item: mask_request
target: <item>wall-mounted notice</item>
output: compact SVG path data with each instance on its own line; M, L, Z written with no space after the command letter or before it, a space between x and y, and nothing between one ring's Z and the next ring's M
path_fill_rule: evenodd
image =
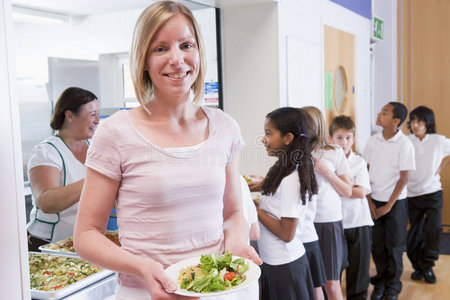
M332 94L333 91L332 86L333 88L332 77L333 79L332 73L328 72L326 72L324 77L325 81L325 109L327 110L331 110L333 109Z
M205 104L210 105L218 106L219 102L219 95L218 82L216 81L208 81L210 82L205 82Z

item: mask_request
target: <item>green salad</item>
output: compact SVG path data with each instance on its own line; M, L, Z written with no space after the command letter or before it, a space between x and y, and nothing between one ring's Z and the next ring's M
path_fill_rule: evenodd
M238 258L234 260L232 254L227 252L223 255L218 254L208 255L202 255L199 264L194 266L189 266L180 270L179 280L180 288L200 293L206 293L225 290L243 283L246 279L245 273L249 267L249 263L246 262L244 258Z

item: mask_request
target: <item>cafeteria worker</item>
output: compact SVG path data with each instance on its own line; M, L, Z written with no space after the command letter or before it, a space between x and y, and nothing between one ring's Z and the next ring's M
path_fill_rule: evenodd
M82 188L86 172L85 161L89 144L89 140L94 134L95 128L99 122L97 97L90 91L76 87L70 87L63 91L56 103L50 125L57 133L49 137L34 147L28 163L28 175L32 191L33 207L30 213L30 220L27 227L28 233L28 243L29 251L38 251L39 246L46 244L51 240L58 241L73 236L73 232Z

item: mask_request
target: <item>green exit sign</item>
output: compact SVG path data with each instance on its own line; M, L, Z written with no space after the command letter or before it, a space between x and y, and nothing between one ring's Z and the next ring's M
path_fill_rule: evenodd
M384 21L374 16L373 19L373 36L374 38L382 40L384 35Z

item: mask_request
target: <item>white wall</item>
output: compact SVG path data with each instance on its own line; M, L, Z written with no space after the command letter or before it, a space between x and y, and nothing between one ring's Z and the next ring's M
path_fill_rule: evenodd
M374 69L373 104L374 114L377 114L386 103L392 101L397 101L404 102L403 99L398 99L397 74L397 26L397 1L385 0L373 0L373 15L384 20L384 40L373 43L374 61ZM382 128L375 125L376 117L372 121L372 132L379 132Z
M280 82L280 105L300 106L313 105L323 110L324 106L323 59L323 26L327 25L355 35L356 51L355 64L356 68L355 79L356 124L357 128L357 151L362 151L370 135L370 37L371 21L347 9L327 0L310 1L306 0L279 0L279 12ZM287 82L291 79L287 76L290 63L287 59L286 39L295 39L304 47L318 50L321 55L311 55L303 59L308 61L308 66L315 69L313 73L311 69L304 69L302 77L306 78L312 74L321 74L310 80L305 88L311 87L320 89L320 93L310 92L305 95L315 95L314 99L305 97L300 99L288 99L288 89Z
M246 146L241 156L241 174L258 174L265 175L268 168L272 163L260 142L260 138L264 132L263 127L266 114L279 107L278 60L278 40L277 25L278 19L276 3L264 3L260 4L248 4L224 7L222 10L223 22L224 102L224 110L232 116L239 123Z
M30 299L27 250L25 209L21 160L21 154L20 131L17 96L15 86L15 82L10 79L15 78L13 47L11 43L12 35L11 4L10 0L5 0L0 3L0 66L0 122L0 164L1 168L0 179L0 235L1 239L0 258L0 266L3 271L0 275L0 299Z
M327 0L281 0L277 2L235 5L223 7L224 79L225 111L233 116L240 124L246 146L242 156L241 169L242 174L265 174L272 162L267 157L265 150L258 141L262 134L265 115L272 110L282 106L300 106L313 105L323 109L323 24L328 25L355 35L356 45L356 118L358 151L362 151L370 135L370 37L371 21ZM311 56L305 57L307 66L314 69L315 76L311 79L311 70L302 70L298 76L309 79L308 83L313 88L301 99L288 99L288 71L291 61L287 61L287 38L293 39L300 45L307 47ZM316 51L320 54L310 52Z

